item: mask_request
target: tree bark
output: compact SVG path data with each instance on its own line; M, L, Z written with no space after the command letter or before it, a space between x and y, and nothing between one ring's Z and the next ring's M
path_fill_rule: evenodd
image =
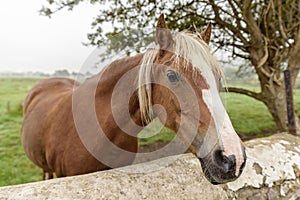
M291 51L288 63L288 68L291 72L292 83L293 89L300 69L300 53L299 55L300 49L300 26L299 24L299 29L296 37L295 38L295 44ZM296 131L299 136L300 134L300 121L299 116L298 118L295 112ZM300 11L300 0L298 5ZM300 13L299 14L300 16Z
M264 97L263 101L264 103L267 107L270 112L279 131L286 131L287 129L287 113L286 106L285 89L284 84L283 84L276 86L274 85L266 87L262 93L263 98Z

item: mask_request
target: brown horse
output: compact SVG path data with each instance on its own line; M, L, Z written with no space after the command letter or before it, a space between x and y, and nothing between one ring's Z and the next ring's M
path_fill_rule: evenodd
M33 87L26 98L24 105L24 120L22 130L22 142L27 156L44 171L44 179L52 178L54 173L59 177L83 174L131 164L134 160L137 150L137 133L156 116L167 127L177 132L176 138L189 148L200 160L206 177L214 184L223 183L234 180L240 176L245 165L246 159L244 148L232 125L219 96L218 84L222 74L219 64L210 52L208 45L210 39L211 29L210 24L202 33L179 32L173 37L166 25L164 17L160 16L157 24L156 33L157 46L148 49L145 53L115 61L98 74L88 79L81 84L69 79L57 78L43 80Z

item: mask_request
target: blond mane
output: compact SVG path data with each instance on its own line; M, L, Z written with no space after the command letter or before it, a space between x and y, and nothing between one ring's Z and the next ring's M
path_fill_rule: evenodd
M177 66L184 67L182 68L186 69L191 66L190 63L192 64L192 73L199 72L205 78L209 85L216 84L215 80L214 75L218 75L223 78L223 72L219 64L215 58L212 54L209 47L198 35L186 32L180 32L173 38L175 45L173 55L170 60ZM138 95L142 121L146 123L146 124L150 123L153 117L152 105L151 82L151 72L154 65L155 59L159 51L159 45L152 45L145 53L142 60L141 65L139 72L138 79ZM179 63L183 60L179 58L184 58L184 62L179 65Z

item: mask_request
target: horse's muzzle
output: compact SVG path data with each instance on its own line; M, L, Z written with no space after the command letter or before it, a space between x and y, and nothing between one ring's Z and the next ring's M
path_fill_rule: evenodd
M244 158L243 162L239 168L238 175L236 173L236 159L235 155L226 156L224 155L223 154L222 150L215 150L203 158L199 158L199 159L201 163L202 169L207 179L213 184L221 184L236 180L241 174L245 166L246 162L246 154L244 148L243 149L243 158Z

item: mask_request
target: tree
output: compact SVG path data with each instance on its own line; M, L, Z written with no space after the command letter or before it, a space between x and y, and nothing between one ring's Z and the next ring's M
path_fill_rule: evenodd
M253 67L259 79L261 91L256 92L240 88L227 88L231 92L235 92L250 96L264 103L269 110L279 130L285 130L287 121L286 112L285 89L282 72L285 67L292 71L292 84L295 85L295 80L299 72L300 66L300 0L210 0L164 1L146 0L142 1L136 0L131 0L127 2L119 0L112 2L109 7L105 6L108 2L97 0L89 0L90 4L101 4L100 14L92 24L94 32L87 35L91 45L109 45L108 52L124 50L128 51L131 47L138 51L150 40L140 40L141 37L148 39L149 32L145 27L153 27L155 18L162 12L166 15L169 28L179 30L190 29L193 23L198 27L208 22L212 22L217 31L214 31L214 39L213 43L216 48L231 52L233 59L242 58L247 62L251 63L250 67ZM47 7L43 7L41 11L44 15L50 16L57 11L64 8L73 9L74 6L86 0L47 0L49 4ZM101 27L106 22L110 22L115 25L113 31L105 34ZM124 39L128 41L126 44L127 49L121 44ZM123 40L115 39L120 36Z
M53 76L62 77L69 77L70 76L70 72L69 74L68 70L64 69L62 70L56 70L53 74Z

